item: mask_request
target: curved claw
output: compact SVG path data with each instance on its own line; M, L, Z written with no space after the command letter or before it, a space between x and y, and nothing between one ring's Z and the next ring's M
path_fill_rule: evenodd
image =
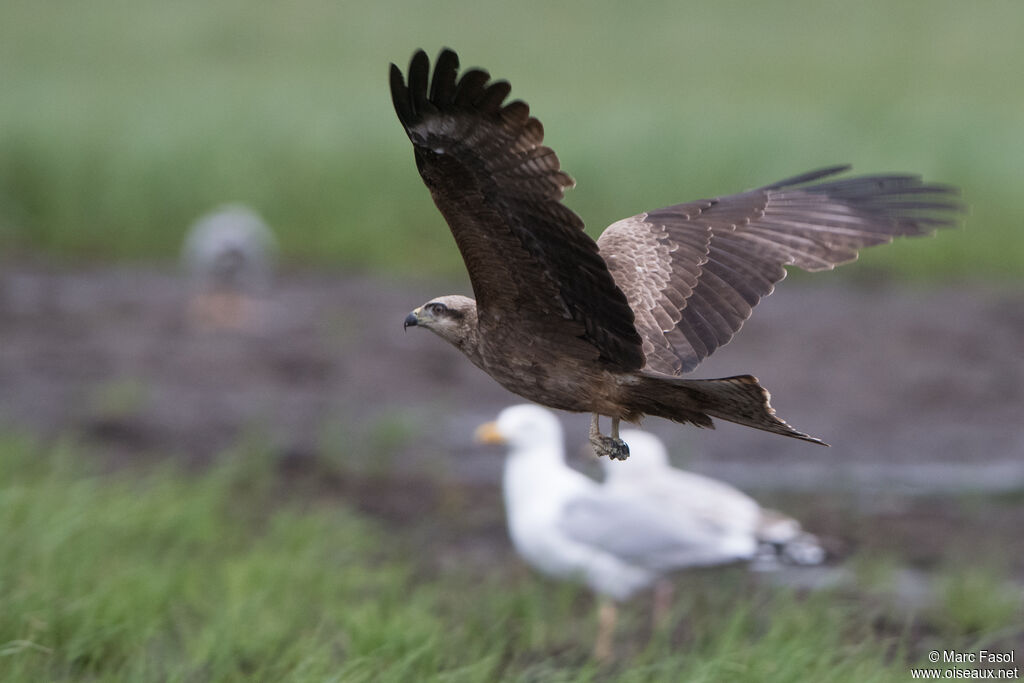
M628 446L624 441L602 435L596 435L591 438L591 444L597 456L606 456L614 460L626 460L629 456L629 450Z
M618 437L619 418L612 418L611 436L607 437L601 434L599 428L599 413L593 413L589 435L591 445L597 457L606 456L614 460L626 460L629 456L629 449L627 444Z

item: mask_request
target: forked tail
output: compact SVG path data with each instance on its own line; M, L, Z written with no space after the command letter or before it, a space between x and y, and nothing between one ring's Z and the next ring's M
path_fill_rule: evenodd
M687 422L703 427L713 427L712 417L770 432L828 446L825 442L794 429L784 421L778 418L769 403L770 395L753 376L747 375L705 380L685 379L652 373L643 375L644 380L639 386L633 401L640 412L681 422Z

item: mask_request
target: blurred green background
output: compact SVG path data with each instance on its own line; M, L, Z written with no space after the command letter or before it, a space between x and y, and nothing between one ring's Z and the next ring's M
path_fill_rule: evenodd
M1020 462L1014 409L1022 397L1016 371L1024 239L1019 201L1024 170L1024 1L813 2L488 2L459 0L412 3L94 0L90 2L2 0L0 18L0 680L181 681L905 681L932 649L1008 651L1021 642L1023 493L1006 473ZM415 277L465 278L461 260L414 167L411 148L391 110L386 66L444 46L513 84L512 96L528 101L578 188L566 196L596 236L610 222L646 209L738 191L822 166L851 162L857 172L913 172L961 187L970 210L963 229L866 252L845 277L887 276L927 283L929 300L896 288L872 339L854 338L842 351L855 365L821 364L794 380L792 397L823 381L843 402L819 402L822 424L853 425L855 436L829 453L780 459L782 443L733 448L735 470L758 460L801 481L800 457L836 465L829 490L757 492L763 503L794 514L832 543L837 565L791 586L751 577L743 568L687 573L667 629L649 627L646 597L625 609L612 668L600 668L588 655L596 624L593 597L584 588L538 578L516 558L507 540L496 477L480 486L458 478L486 459L468 445L474 419L498 400L428 341L398 330L417 285L371 277L281 286L269 332L212 335L183 324L185 283L172 267L190 223L221 202L245 201L274 226L288 266ZM867 393L846 368L874 363L883 343L882 371L903 357L919 361L878 390ZM954 485L917 496L897 475L907 463L938 468ZM896 493L844 488L847 461L893 477ZM862 315L868 295L825 290L805 317L846 304ZM989 474L1000 494L972 491L950 464ZM800 333L759 341L803 361ZM981 280L949 296L944 281ZM68 268L33 268L37 254ZM984 312L970 319L944 315L967 307ZM700 466L703 444L683 452Z
M481 65L513 83L513 96L525 99L545 125L548 141L579 185L566 199L597 235L608 222L646 209L745 189L816 167L848 161L860 172L911 171L962 187L971 212L964 231L867 253L864 261L904 277L1007 279L1020 275L1024 246L1017 200L1024 171L1024 52L1018 43L1024 5L1019 2L741 2L554 3L531 0L516 3L448 2L135 2L46 3L8 0L0 6L0 243L5 252L42 249L75 259L173 259L189 222L215 204L234 199L252 204L276 228L289 261L458 276L462 264L415 171L409 146L391 110L385 70L390 61L404 66L415 48L455 47L465 66Z

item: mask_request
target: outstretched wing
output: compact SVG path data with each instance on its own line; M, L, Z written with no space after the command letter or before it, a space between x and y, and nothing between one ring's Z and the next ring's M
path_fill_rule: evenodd
M428 86L429 60L422 50L413 55L406 84L399 69L391 64L390 81L395 110L413 144L418 169L452 231L467 268L477 303L481 330L491 325L515 323L517 330L553 341L586 339L595 347L594 354L630 370L643 366L644 357L627 298L615 283L593 240L584 233L582 219L562 204L563 190L574 182L560 167L554 151L542 145L543 127L522 100L504 103L511 87L504 81L491 81L488 72L472 69L458 77L458 58L452 50L441 51Z
M809 184L848 169L845 165L811 172L743 193L668 207L624 219L608 227L597 242L617 284L625 293L635 313L637 329L642 336L648 371L675 374L690 371L719 347L727 343L750 315L754 306L786 275L785 266L792 265L811 271L825 270L856 259L859 248L891 242L895 236L929 235L934 229L954 225L961 208L955 187L923 183L919 177L908 175L881 175L854 177Z

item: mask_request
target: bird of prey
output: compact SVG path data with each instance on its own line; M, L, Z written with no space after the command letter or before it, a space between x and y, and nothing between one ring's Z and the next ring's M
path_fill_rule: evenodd
M919 236L953 224L961 208L954 189L902 174L831 178L849 167L837 166L806 173L742 193L651 210L611 224L596 241L584 233L582 220L562 203L563 191L574 184L551 149L543 145L543 127L521 100L506 102L511 85L477 68L459 73L458 55L446 48L438 56L431 79L429 57L421 50L413 55L406 80L398 67L390 65L390 86L395 111L413 145L416 166L450 228L468 271L475 300L460 295L436 297L411 312L403 324L426 327L453 345L508 390L547 407L592 414L590 437L596 452L619 460L628 457L628 447L618 437L619 421L638 422L645 414L710 428L716 418L816 443L824 443L789 426L773 413L767 392L752 375L702 380L680 378L734 336L760 299L769 294L791 265L816 272L855 259L859 248L889 242L897 235ZM599 416L611 417L611 437L599 433Z
M646 433L625 430L622 435L636 451L629 460L608 469L623 468L622 479L600 484L565 464L561 424L551 412L530 403L505 408L496 420L477 429L478 441L508 445L503 477L503 489L509 533L518 554L535 569L554 577L580 580L600 596L599 633L594 649L597 659L608 659L617 611L616 604L654 585L655 589L654 622L661 623L668 611L672 583L665 578L669 573L691 567L722 565L755 559L762 533L774 539L795 537L800 525L779 515L770 522L755 502L725 484L704 478L688 482L685 494L693 497L665 507L656 488L643 495L646 470L659 469L658 450L650 451ZM639 461L634 469L625 467Z

